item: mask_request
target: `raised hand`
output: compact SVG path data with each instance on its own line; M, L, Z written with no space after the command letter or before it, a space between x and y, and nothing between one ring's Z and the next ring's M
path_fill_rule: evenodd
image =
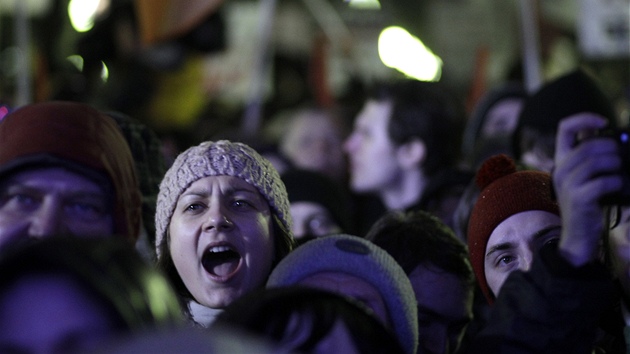
M588 113L582 113L568 117L560 122L556 141L555 164L552 177L562 216L562 230L559 251L566 260L575 266L580 266L592 261L598 256L602 231L605 226L604 217L604 208L600 202L603 196L620 191L622 186L622 178L619 172L621 167L618 144L611 138L584 138L584 136L593 136L592 132L605 127L608 123L603 117Z

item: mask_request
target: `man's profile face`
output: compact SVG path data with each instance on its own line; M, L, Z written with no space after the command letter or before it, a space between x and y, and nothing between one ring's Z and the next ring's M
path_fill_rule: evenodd
M396 157L396 147L388 135L388 126L393 104L386 101L380 101L368 100L356 119L353 130L344 143L344 150L348 154L350 173L350 185L352 190L359 193L377 193L394 183L400 169Z
M113 234L113 212L110 200L100 185L84 176L60 167L47 167L45 168L33 168L13 173L3 178L0 184L0 247L8 242L22 237L35 238L41 238L59 234L81 236L105 236Z

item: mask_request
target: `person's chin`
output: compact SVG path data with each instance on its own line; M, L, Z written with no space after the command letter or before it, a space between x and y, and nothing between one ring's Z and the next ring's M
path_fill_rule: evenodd
M227 306L240 296L240 294L232 289L218 289L216 290L212 290L212 295L207 297L199 302L203 305L209 308L217 309L221 309Z

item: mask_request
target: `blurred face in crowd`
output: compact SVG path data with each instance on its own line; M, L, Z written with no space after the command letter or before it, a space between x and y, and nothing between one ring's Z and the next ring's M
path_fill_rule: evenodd
M314 237L319 237L341 232L342 230L332 217L326 208L319 203L304 201L300 201L298 202L291 202L290 206L290 210L293 221L292 230L295 238L298 239L309 236Z
M481 136L487 137L510 134L513 132L516 127L518 120L518 116L523 105L523 99L513 98L506 98L495 104L488 112L482 128Z
M387 326L391 328L391 323L385 302L378 289L371 284L360 278L345 273L337 272L321 272L309 276L299 281L300 285L310 286L315 288L327 290L354 298L360 301L373 310L375 315Z
M629 301L625 302L630 304L630 207L628 206L620 207L619 221L616 226L610 230L610 245L614 262L615 275L617 276L624 292L625 299Z
M266 200L257 189L240 178L229 176L212 176L196 180L179 198L169 226L170 241L169 246L173 262L185 286L199 303L210 308L222 308L250 290L263 286L270 272L274 254L274 243L271 210Z
M364 106L356 119L353 131L344 143L344 149L348 155L350 167L350 185L352 190L359 193L367 193L378 192L390 185L395 184L399 169L396 156L397 149L388 136L388 124L392 109L392 103L369 100Z
M29 169L14 173L4 178L0 184L0 247L10 241L22 237L40 238L58 234L68 234L80 236L111 235L114 229L111 204L104 190L96 183L82 175L58 167Z
M312 113L305 113L294 118L286 137L282 145L282 151L296 167L320 172L334 179L339 179L345 176L346 164L345 157L342 149L343 139L341 128L332 118L323 113Z
M495 228L489 237L485 253L485 274L489 287L496 296L508 275L515 270L529 271L534 255L546 244L552 242L558 242L560 237L561 220L559 216L549 212L537 210L532 210L515 214L506 219Z
M457 276L436 268L420 265L408 275L416 297L418 308L419 332L419 352L430 354L448 354L453 353L458 349L468 324L472 319L473 288L471 284L467 284Z
M550 173L552 172L554 165L554 161L552 156L547 153L543 151L538 147L533 147L531 150L523 151L521 159L522 163L530 168Z
M17 281L0 295L0 353L53 353L86 352L95 350L112 338L121 328L105 305L101 303L72 279L62 275L31 275Z

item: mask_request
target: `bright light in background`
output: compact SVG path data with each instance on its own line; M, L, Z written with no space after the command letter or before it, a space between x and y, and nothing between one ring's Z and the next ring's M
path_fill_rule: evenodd
M101 79L103 82L107 82L109 77L109 70L105 63L101 61L102 66L101 73Z
M378 50L381 61L387 66L395 69L412 78L422 81L439 81L441 76L442 60L434 54L424 45L420 39L412 35L403 28L394 26L386 28L381 32L378 42Z
M346 3L347 1L349 7L357 9L373 10L381 8L380 3L378 0L346 0Z
M109 8L110 0L70 0L68 7L68 12L71 23L74 29L78 32L85 32L90 30L94 25L94 19Z
M80 55L70 55L72 56L68 56L66 59L76 67L78 71L83 72L84 60Z
M79 55L72 55L65 58L76 67L78 71L83 72L84 64L84 59ZM100 75L100 77L103 82L104 83L108 81L109 77L109 70L105 62L101 61L101 66L102 64Z

